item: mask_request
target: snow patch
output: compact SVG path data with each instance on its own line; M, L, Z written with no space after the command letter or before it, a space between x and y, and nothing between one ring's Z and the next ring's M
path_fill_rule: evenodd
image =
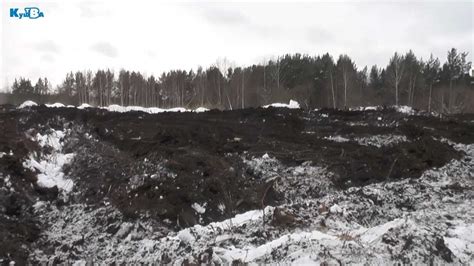
M415 114L415 110L411 107L409 106L405 106L401 105L399 106L394 106L395 110L398 112L410 115L414 115Z
M13 156L13 152L11 149L8 153L4 152L0 152L0 158L1 158L7 155L12 156Z
M64 143L63 140L65 133L59 130L53 130L49 134L41 135L39 132L34 139L42 148L51 148L51 153L47 154L41 152L42 156L38 158L35 154L30 154L28 158L24 163L25 167L37 172L38 185L43 187L50 188L57 186L59 190L66 194L72 190L74 183L71 179L65 178L62 170L63 166L71 162L74 156L74 153L62 153Z
M149 107L149 108L138 106L122 106L114 104L104 107L97 107L112 112L119 112L121 113L135 111L143 112L151 114L154 114L168 112L193 112L200 113L209 111L210 109L203 107L199 107L195 109L187 109L182 107L178 107L167 109L160 108L156 107ZM53 104L45 104L46 107L51 108L60 108L65 107L72 108L77 108L73 105L65 105L61 103L55 103ZM37 106L38 104L32 101L26 101L17 108L22 108L34 106ZM86 103L84 103L77 107L79 109L94 108L93 106ZM292 104L295 104L290 102L290 106Z
M46 107L53 108L59 108L66 107L64 104L60 103L56 103L52 104L45 104Z
M360 229L355 231L355 233L357 233L363 231L362 233L358 234L358 236L362 242L364 242L368 244L370 244L374 242L378 239L379 239L391 229L397 227L399 227L405 223L404 219L396 219L385 223L371 228L365 229Z
M324 139L325 139L336 142L341 142L339 143L345 142L349 142L350 140L350 139L340 136L331 136L327 137L324 137Z
M24 102L20 105L17 107L21 109L27 107L37 106L38 104L32 101L28 100Z
M46 205L46 202L42 201L37 201L34 205L33 203L33 207L36 211L37 210L41 208Z
M94 107L86 103L84 103L82 104L76 108L81 109L91 108Z
M199 107L194 110L196 113L206 112L210 110L210 109L203 107Z
M339 205L335 204L334 205L329 208L331 209L329 209L331 213L342 213L343 211L343 210Z
M444 241L446 245L456 257L460 258L461 262L468 264L474 263L474 253L473 255L474 247L474 224L469 224L467 225L460 225L452 229L448 230L448 236L444 237Z
M281 103L274 103L267 105L263 106L263 108L270 108L268 107L281 108L298 109L300 108L300 104L297 101L291 100L290 99L289 104Z
M198 261L208 255L202 263L213 264L230 264L234 262L261 264L284 264L307 263L374 265L399 264L424 264L429 258L430 263L443 265L448 262L432 250L438 250L436 242L441 239L452 253L454 262L473 264L474 220L473 198L470 191L474 177L474 144L465 145L443 140L464 153L466 158L454 160L442 167L428 170L419 178L377 183L346 189L334 189L331 174L326 168L306 162L296 166L286 166L270 154L242 159L247 167L249 178L260 178L274 181L274 189L284 195L285 202L277 208L284 208L295 216L296 222L290 226L280 226L270 223L274 218L274 207L267 207L263 210L255 210L236 215L230 219L205 225L196 225L177 232L160 231L143 222L145 218L132 222L121 222L121 214L110 207L92 209L85 206L68 206L58 211L53 205L50 215L45 208L37 208L45 212L43 217L53 224L43 234L52 242L64 243L71 247L67 252L61 251L61 246L55 247L54 254L35 254L42 261L56 257L66 258L77 248L78 259L91 259L103 264L121 261L127 264L151 262L164 263L163 258L174 264ZM60 147L62 142L51 141L47 138L37 137L39 145ZM198 212L205 211L205 204L194 203L191 207ZM464 192L455 192L451 185L468 189ZM85 242L81 245L73 245L79 235ZM107 233L103 224L107 227L117 234ZM224 213L225 205L219 204L218 208ZM113 221L105 223L99 222L106 219Z
M168 112L197 112L197 113L209 111L209 109L202 107L200 107L195 110L188 109L181 107L177 107L168 109L164 109L156 107L151 107L147 108L139 106L125 106L115 105L111 105L107 107L100 107L101 109L105 109L111 112L119 112L121 113L135 111L146 112L144 113L154 114Z
M177 234L177 236L181 241L185 243L192 244L196 240L194 236L191 233L189 228L182 230Z
M332 182L330 181L334 174L323 167L312 165L311 161L305 162L298 166L290 167L283 165L278 159L274 158L267 154L260 157L254 157L250 159L243 158L243 162L248 166L247 172L251 174L256 178L261 178L268 181L275 181L274 186L275 190L286 195L284 198L293 203L304 201L307 199L302 195L317 197L322 193L330 192Z
M191 206L197 213L201 214L205 213L206 210L205 207L204 207L197 203L193 203Z
M354 108L349 108L350 111L375 111L381 109L381 107L379 106L362 106Z
M346 137L339 136L329 136L322 138L324 139L332 141L341 143L348 142L352 140L356 142L360 145L367 146L373 146L379 148L386 146L392 146L396 144L408 141L407 137L403 135L394 135L388 134L386 135L373 135L365 137L355 137L351 136L350 138Z
M391 146L399 143L406 142L408 141L407 137L403 135L392 135L389 134L385 135L371 135L373 136L355 138L354 140L360 144L360 145L369 146L374 146L380 148L384 146Z

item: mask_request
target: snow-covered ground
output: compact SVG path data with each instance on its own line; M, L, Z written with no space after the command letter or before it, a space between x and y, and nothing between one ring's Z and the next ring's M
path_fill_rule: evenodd
M33 261L51 262L57 259L74 263L159 263L176 264L193 263L206 264L210 263L223 264L239 263L266 264L372 264L376 265L395 264L474 264L474 144L460 144L447 139L436 139L448 144L464 155L460 158L453 160L441 167L426 170L420 178L411 178L375 183L359 187L339 188L333 182L335 174L324 165L316 165L308 161L297 165L288 166L268 153L258 157L247 152L233 157L240 159L250 176L263 180L265 184L271 184L275 192L284 196L278 206L268 206L238 214L231 218L207 224L199 224L176 231L167 225L176 221L157 221L144 214L137 218L126 217L105 198L100 206L76 203L59 206L50 202L38 201L32 206L42 226L40 239L34 243L34 251L29 255ZM75 155L65 150L71 131L49 129L31 135L43 152L30 153L23 165L37 173L38 185L45 187L57 186L64 196L73 194L74 178L64 174L63 169ZM335 134L323 138L336 142L350 142L379 148L409 141L406 136L392 134L370 135ZM158 108L109 106L104 109L116 112L141 111L151 113L165 112ZM189 202L189 207L199 216L213 211L207 201ZM398 111L410 115L415 111L401 106ZM131 177L128 186L133 187L141 181ZM329 114L320 114L322 119L331 119ZM219 212L224 213L225 205L218 205ZM297 104L291 103L285 106L274 106L291 108ZM190 111L175 107L172 111ZM86 104L77 108L92 108ZM25 107L35 105L28 102Z
M50 149L47 153L42 152L30 154L28 159L24 163L25 167L37 172L38 185L43 187L50 188L57 186L60 191L64 193L69 193L72 189L74 184L73 180L64 177L64 174L62 170L63 166L69 163L75 155L72 153L63 153L64 138L67 133L59 130L49 130L49 133L43 135L38 132L32 140L37 142L42 149Z
M400 135L394 135L389 134L385 135L375 135L363 137L350 137L352 136L345 137L337 135L338 136L333 136L323 137L325 139L336 142L348 142L352 140L356 142L361 145L368 146L374 146L379 148L385 146L389 146L397 144L402 142L406 142L407 140L406 136Z
M412 107L404 105L393 105L392 108L401 113L412 115L416 113L414 109ZM353 108L349 108L349 110L354 111L371 111L380 110L384 108L380 106L360 106L362 107Z
M361 145L369 146L374 146L379 148L383 146L389 146L408 141L406 136L400 135L394 135L388 134L386 135L376 135L365 137L361 137L355 138L355 142L356 141Z
M35 106L37 106L37 103L36 103L32 101L29 100L22 103L22 104L17 107L21 109L23 108Z
M415 112L415 111L412 107L408 106L405 106L401 105L399 106L394 106L395 109L399 112L407 114L414 114Z
M197 225L175 232L171 231L143 217L134 221L124 219L120 213L107 203L101 208L95 209L82 205L67 206L61 209L43 202L35 209L49 226L42 236L50 242L62 243L53 254L61 258L83 263L90 261L111 263L156 262L177 264L188 263L236 263L347 264L388 264L399 263L474 264L474 208L474 194L472 190L474 183L474 145L455 144L444 139L456 149L465 153L463 158L455 160L440 168L427 170L421 178L379 183L344 190L336 189L330 181L333 174L324 168L307 162L295 167L288 167L266 153L261 157L243 157L243 161L256 176L275 183L275 190L285 195L285 202L279 206L245 212L230 219L205 225ZM52 260L51 256L38 249L33 256L41 260ZM199 213L206 211L205 204L192 203L192 207ZM113 223L103 228L105 217L112 217ZM55 147L57 138L52 138L49 145ZM40 143L44 143L44 136L36 138Z
M329 136L324 138L325 139L336 142L346 142L351 141L349 140L351 139L340 136Z

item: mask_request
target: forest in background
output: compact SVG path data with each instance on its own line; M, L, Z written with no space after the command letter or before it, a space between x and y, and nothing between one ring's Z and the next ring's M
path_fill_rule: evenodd
M388 105L407 105L419 109L444 113L474 112L474 81L469 73L472 63L467 61L468 52L459 52L453 47L447 53L447 57L444 63L432 56L426 59L419 58L410 50L404 54L394 53L386 67L377 66L358 68L355 62L347 55L341 55L336 59L327 53L323 55L314 56L299 54L289 54L246 67L237 67L226 59L218 59L216 63L206 69L200 67L196 70L173 70L163 73L159 76L146 76L137 71L120 70L118 73L110 69L93 71L89 70L67 73L63 83L53 88L47 78L39 78L34 85L30 79L20 77L14 81L9 92L3 94L3 102L18 104L26 100L32 100L39 103L49 103L58 102L75 105L86 103L96 106L107 106L112 104L167 108L178 107L194 108L199 106L229 110L243 108L257 107L275 102L287 102L291 99L298 101L302 108L347 108L359 106Z

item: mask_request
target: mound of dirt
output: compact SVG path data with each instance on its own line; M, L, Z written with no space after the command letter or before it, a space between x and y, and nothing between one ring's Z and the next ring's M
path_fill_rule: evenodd
M52 243L44 232L48 226L60 219L56 211L53 218L38 222L39 214L44 215L46 209L62 211L71 210L70 206L86 206L83 211L112 208L121 216L119 225L115 219L100 219L101 228L111 237L128 228L130 232L147 226L126 227L122 224L147 223L153 230L176 231L199 224L204 225L230 218L244 212L287 203L289 192L277 187L282 182L295 190L291 194L293 203L301 192L324 196L325 190L311 185L320 182L322 173L331 172L327 176L332 189L340 190L380 183L419 178L428 170L442 167L451 161L462 159L463 152L455 149L446 140L468 144L474 142L474 126L465 115L442 120L431 116L402 114L392 109L368 111L346 111L326 109L318 111L280 108L250 109L223 112L214 110L202 113L173 113L151 114L139 112L116 113L94 108L87 109L34 107L23 109L13 109L4 105L0 114L0 163L0 231L1 235L0 258L4 261L39 262L39 258L62 260L58 254L67 253L74 245L65 247ZM39 187L37 176L41 173L46 177L52 170L56 179L70 182L73 189L66 191L60 186ZM274 166L275 171L261 173L254 166L273 162L261 158L273 158L284 166ZM93 239L99 241L97 236L85 234L80 243ZM305 178L304 187L298 177L302 172L313 173ZM301 164L318 166L309 172ZM44 255L32 255L32 245ZM81 249L75 249L75 256L81 259ZM38 207L38 202L45 203L49 208Z

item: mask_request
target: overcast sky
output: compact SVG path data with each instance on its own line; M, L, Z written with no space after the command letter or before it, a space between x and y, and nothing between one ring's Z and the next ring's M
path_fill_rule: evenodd
M196 69L199 65L206 67L216 62L218 57L225 57L237 65L247 65L260 62L273 56L296 52L314 55L328 52L336 58L341 53L348 53L359 67L376 64L384 67L394 51L404 52L412 48L416 55L426 58L432 53L444 62L447 50L452 47L472 53L473 49L473 1L384 1L304 2L294 3L270 2L250 3L228 2L197 2L165 3L157 1L94 1L45 1L29 2L2 0L1 81L3 87L17 76L25 76L35 81L41 76L46 76L56 85L61 82L67 71L104 68L138 70L150 75L173 69ZM23 8L27 6L36 6L44 12L45 17L34 20L9 18L9 7Z

